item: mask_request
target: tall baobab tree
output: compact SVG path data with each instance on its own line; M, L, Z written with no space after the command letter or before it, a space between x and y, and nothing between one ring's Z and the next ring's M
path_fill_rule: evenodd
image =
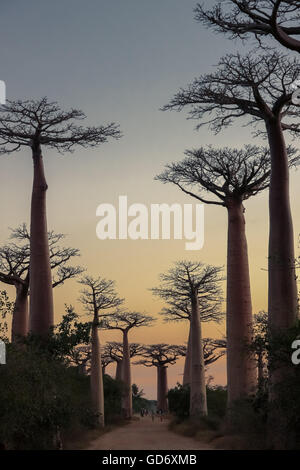
M238 118L250 117L250 122L257 125L262 123L267 134L270 149L271 169L269 191L269 201L270 223L268 264L269 276L269 324L273 334L294 325L298 314L293 227L289 195L289 165L288 154L283 131L288 131L295 135L300 132L299 108L293 104L291 86L299 76L300 67L298 62L271 50L268 55L256 56L252 52L242 58L239 54L228 55L222 58L216 71L197 79L185 89L181 89L163 109L180 109L190 106L189 117L201 120L199 125L208 124L217 132L229 125ZM271 383L276 383L286 372L280 367L272 372ZM206 122L205 116L209 116Z
M46 192L48 188L45 176L42 152L42 148L54 149L60 153L71 152L78 146L84 148L95 147L105 142L110 138L120 138L120 131L114 122L106 125L95 127L84 127L80 125L76 125L76 121L81 121L86 117L82 111L75 109L68 111L62 111L56 102L51 102L45 97L39 100L13 101L7 101L6 105L1 106L0 113L0 148L2 154L14 153L25 147L31 149L34 173L31 203L30 246L30 329L33 333L41 335L47 334L54 321L52 283L50 256L48 242L46 207Z
M84 287L81 293L80 301L84 305L87 312L93 316L91 336L91 392L92 402L98 423L102 428L104 425L104 403L103 382L101 356L99 333L99 329L101 321L112 313L103 313L108 310L117 307L121 305L123 301L116 293L114 281L105 279L100 277L96 278L89 276L85 276L79 281Z
M109 356L113 362L116 362L116 370L115 379L119 381L123 380L122 375L123 348L123 343L119 342L115 342L111 341L106 343L104 347L104 351L105 355ZM130 360L134 357L139 355L143 350L143 346L138 343L129 343L130 353Z
M144 351L141 355L142 359L136 362L136 364L141 364L147 367L157 367L157 406L158 410L162 410L164 412L168 412L168 402L167 397L168 391L167 372L168 364L175 364L178 358L185 355L186 351L186 347L182 346L163 344L153 344L144 346Z
M182 300L182 298L178 298L178 291L174 290L171 291L168 283L164 288L164 283L162 283L159 288L158 292L156 288L152 292L167 301L168 307L164 307L160 313L164 318L164 322L174 322L189 321L189 330L183 377L183 385L189 384L191 376L190 372L191 364L191 355L192 351L191 344L191 304L190 299ZM217 297L215 287L213 287L213 298L208 299L204 297L199 297L199 307L201 323L210 322L215 322L219 323L222 319L225 313L221 310L222 298L221 291Z
M281 44L289 49L300 53L300 5L298 0L229 0L224 7L224 2L216 1L212 9L208 9L202 4L197 4L195 11L195 16L196 20L218 32L228 34L232 38L248 39L251 34L255 36L260 42L263 37L272 36Z
M161 182L174 184L184 192L205 203L226 207L228 218L227 267L227 285L226 308L228 403L229 409L235 400L246 397L254 392L256 384L256 371L254 358L245 345L251 342L252 334L252 307L248 255L243 202L268 187L270 176L270 162L268 149L251 146L247 146L243 149L215 149L211 147L186 152L186 157L182 162L169 164L164 173L157 177Z
M137 312L125 311L119 311L107 319L105 326L107 329L118 330L122 332L123 340L122 376L122 379L126 386L122 399L122 408L124 415L124 417L130 419L132 416L132 388L131 375L130 352L130 347L128 337L130 330L146 326L150 326L154 320L151 316Z
M15 229L11 230L11 239L15 241L0 247L0 281L4 283L15 287L16 294L13 312L12 327L11 334L12 342L14 342L20 337L25 337L28 332L28 306L29 284L30 240L30 236L25 223ZM55 233L51 230L48 234L50 264L52 276L52 288L63 285L66 280L71 279L81 274L84 270L79 266L75 266L69 265L69 261L74 257L80 256L79 250L73 248L61 246L60 242L65 238L65 234Z
M221 279L220 274L221 268L203 264L199 262L183 261L175 263L173 267L166 273L160 275L160 286L152 289L153 294L163 299L174 308L174 301L177 307L183 305L189 304L190 318L190 347L191 353L189 353L190 363L190 416L196 418L200 416L207 415L207 407L205 377L205 370L202 339L201 312L200 308L201 302L215 303L219 301L221 297L220 283Z

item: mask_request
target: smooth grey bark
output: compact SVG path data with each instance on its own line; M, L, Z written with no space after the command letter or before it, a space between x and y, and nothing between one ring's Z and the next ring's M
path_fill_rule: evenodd
M46 209L46 193L48 186L45 178L42 153L40 147L33 149L33 159L34 173L31 206L30 246L30 303L29 328L32 333L40 335L47 335L54 322L53 298L51 269L48 240Z
M162 410L163 412L167 412L168 410L168 401L167 396L168 392L167 375L167 366L163 365L159 365L158 367L157 365L157 406L158 410Z
M122 381L123 380L122 367L122 360L118 360L117 362L116 360L116 370L115 379L119 381Z
M124 412L125 418L131 419L132 415L132 392L131 375L130 352L129 344L128 339L128 331L123 329L123 349L122 372L122 379L126 386L122 400L122 408Z
M226 317L227 335L227 350L228 408L230 408L236 400L245 398L255 392L256 385L257 381L256 376L256 366L254 354L249 352L247 345L251 343L252 337L252 306L249 269L247 241L245 230L245 222L244 211L242 202L233 199L227 201L228 219L227 278L227 313Z
M279 118L267 122L267 130L271 153L271 176L269 196L269 248L268 277L269 281L268 310L268 326L272 338L276 338L277 334L283 334L286 330L294 325L298 316L298 302L295 265L293 224L290 205L289 188L289 174L287 152L281 124ZM297 438L294 431L290 429L285 416L276 403L281 394L279 384L284 384L287 378L293 373L292 366L288 367L286 363L282 363L278 360L274 361L271 356L269 363L269 379L268 383L270 410L268 417L268 446L273 449L292 449Z
M97 422L100 427L104 427L104 402L103 379L101 357L101 352L99 334L98 328L99 326L98 316L95 316L92 326L92 334L91 343L92 347L91 358L91 373L90 377L91 389L91 393L92 403L95 414L97 418Z
M183 386L188 385L190 384L191 372L191 324L189 321L189 333L188 337L187 348L184 366L183 381Z
M287 152L281 124L279 118L271 120L267 125L268 136L271 153L271 173L269 197L269 215L270 221L269 244L269 325L271 332L275 333L283 329L286 329L294 325L297 318L298 311L294 245L294 240L293 225L291 213L289 191L289 173Z
M202 340L202 335L200 315L197 289L193 289L192 293L191 304L191 362L190 407L190 416L192 419L207 415L207 401L206 394L205 371L204 358Z

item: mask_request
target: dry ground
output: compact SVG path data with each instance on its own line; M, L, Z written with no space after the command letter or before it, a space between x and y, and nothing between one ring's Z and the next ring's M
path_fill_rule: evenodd
M151 416L133 420L130 424L120 427L109 432L92 441L85 449L90 450L176 450L211 450L212 448L208 444L199 442L192 438L178 435L168 429L168 420L164 419L162 423L157 416L152 423Z

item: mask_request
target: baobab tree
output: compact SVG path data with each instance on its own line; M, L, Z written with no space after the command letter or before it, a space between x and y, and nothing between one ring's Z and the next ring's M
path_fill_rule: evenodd
M31 203L30 245L30 331L35 334L44 335L48 333L54 322L51 267L48 241L46 209L46 192L48 188L45 176L42 152L42 148L54 149L60 153L71 152L78 146L84 148L95 147L105 142L110 138L120 138L120 132L115 123L94 127L84 127L80 125L76 125L76 121L81 121L86 117L82 111L75 109L68 111L62 111L56 102L51 102L45 97L39 100L7 101L7 105L2 105L0 111L0 150L2 154L12 154L23 148L30 148L32 153L34 176Z
M77 366L79 372L85 375L87 375L90 370L91 351L91 345L80 345L75 348L74 349L71 359L71 363Z
M227 343L226 339L221 339L203 338L203 350L204 360L205 366L211 365L226 354Z
M232 38L248 39L251 34L261 42L262 38L270 36L274 38L281 44L289 49L300 53L300 5L298 0L229 0L224 7L224 2L216 2L212 9L208 9L202 4L197 4L195 11L195 19L205 25L218 32L227 34Z
M123 301L116 293L114 281L105 279L101 277L95 278L89 276L85 276L78 282L84 286L81 292L80 301L84 306L87 313L93 315L91 338L91 393L92 401L98 424L102 427L104 426L104 403L103 382L101 356L99 333L99 329L102 320L112 313L103 313L121 305Z
M106 354L103 348L102 349L101 356L101 360L102 370L103 376L106 372L106 367L113 362L113 360L110 356Z
M201 312L201 302L205 302L214 304L222 299L220 285L221 278L220 273L222 269L214 266L206 265L200 262L181 261L175 263L173 267L166 273L160 275L160 286L152 289L153 294L163 299L173 308L175 303L177 309L188 303L188 307L190 314L190 346L189 359L190 363L187 367L190 371L190 416L196 418L200 416L207 415L207 407L205 377L205 370L202 339Z
M30 236L25 223L15 229L11 230L11 237L12 242L0 247L0 281L6 284L14 286L16 291L13 313L11 334L12 342L15 342L18 338L27 336L28 330L28 312L29 280L30 244ZM72 258L80 256L79 250L73 248L61 246L60 242L65 238L65 234L56 233L52 231L48 232L49 254L52 277L52 288L63 285L66 280L74 278L83 272L83 267L69 265L69 262Z
M124 415L124 417L130 419L132 416L132 390L131 375L130 352L130 347L128 337L129 331L133 329L151 325L154 320L151 316L137 312L125 311L118 311L112 316L106 319L105 326L108 329L122 331L123 341L122 373L122 379L126 386L122 399L122 408Z
M203 353L205 369L206 371L208 365L212 364L225 355L227 343L225 339L219 339L203 338L202 341ZM183 379L183 386L190 385L191 379L191 341L189 341L187 345L185 360Z
M256 384L256 370L254 357L245 346L252 341L252 307L247 242L246 238L244 208L243 202L267 188L269 184L270 174L270 161L268 149L251 146L247 146L243 149L215 149L211 147L186 152L186 157L182 162L169 164L164 172L157 177L161 182L174 184L184 192L207 204L214 204L226 208L228 216L227 268L226 320L227 340L227 365L228 405L230 408L234 401L248 396L254 392Z
M106 343L104 347L104 353L110 357L113 362L116 362L116 370L115 379L119 381L123 380L122 375L123 348L123 343L119 342L115 342L111 341ZM130 343L129 346L130 352L129 354L131 359L136 356L140 355L143 350L143 346L138 343Z
M180 109L190 106L189 117L200 120L198 127L207 124L217 132L239 118L249 117L252 124L264 124L264 129L267 133L270 150L271 169L269 191L269 252L268 256L269 284L269 324L273 334L294 325L298 314L293 227L289 195L289 159L283 131L288 131L295 135L300 132L299 108L293 104L291 86L299 76L300 68L298 62L271 50L268 55L256 57L252 52L242 58L239 54L227 55L220 60L218 69L214 72L200 77L185 89L181 89L163 109ZM280 379L284 371L279 367L270 377L272 383ZM295 157L294 164L299 161Z
M174 322L189 321L189 330L183 377L183 385L186 385L190 383L191 354L192 353L191 342L191 304L190 299L185 299L183 302L182 298L178 298L178 290L170 290L169 282L166 283L162 282L159 288L153 289L153 293L164 299L167 302L168 306L163 308L160 313L164 318L164 322ZM215 322L219 323L223 319L224 313L221 309L222 301L222 295L220 290L216 296L216 286L212 286L213 290L213 297L208 299L204 297L199 296L199 307L201 323L210 322Z
M91 345L79 345L74 351L72 357L72 362L76 364L79 370L82 374L87 375L90 373L91 369L90 365L91 359L92 350ZM109 364L113 362L113 359L109 356L105 350L105 348L101 348L101 363L103 376L105 374L106 368Z
M142 354L141 353L142 359L136 362L136 364L141 364L147 367L157 367L157 406L158 410L162 410L164 412L168 412L168 403L167 396L168 392L167 369L169 364L175 364L178 358L185 355L186 351L186 347L182 346L163 344L152 344L150 345L146 345Z

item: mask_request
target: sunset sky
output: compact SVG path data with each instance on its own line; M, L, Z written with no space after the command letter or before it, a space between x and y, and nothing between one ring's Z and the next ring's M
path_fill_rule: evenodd
M212 70L220 57L226 53L245 49L250 46L230 41L205 29L192 19L196 0L163 0L157 1L135 0L53 0L49 2L34 0L2 0L0 8L0 79L6 82L8 99L27 99L47 96L65 108L75 107L83 110L87 115L86 124L96 125L112 121L119 123L124 137L93 150L77 150L73 154L57 155L54 150L43 149L48 186L48 228L68 235L64 244L81 249L81 258L78 262L92 275L114 279L120 296L125 297L127 309L146 312L158 318L155 327L132 331L131 340L137 342L183 344L187 339L187 323L166 324L158 314L164 303L152 297L148 289L158 284L158 274L169 269L174 261L182 259L200 260L206 263L222 266L226 264L226 209L214 206L205 206L205 241L202 251L184 251L184 240L100 241L96 236L96 208L101 203L117 204L119 195L127 195L129 204L136 202L148 205L155 203L195 203L174 187L153 180L167 162L180 160L185 149L207 145L240 147L249 143L263 144L263 140L252 137L250 127L242 127L243 121L215 136L205 127L195 132L195 122L186 120L186 113L163 112L159 110L180 86L185 86L195 77ZM6 243L10 228L29 221L32 178L30 149L12 155L0 157L0 198L1 212L0 243ZM268 207L267 192L245 203L254 312L267 308L267 273ZM77 313L84 313L78 300L80 287L74 279L54 291L57 322L61 317L66 303L75 305ZM133 381L143 388L150 399L156 396L156 370L133 366ZM300 232L300 217L296 205L300 195L297 173L293 172L291 179L291 193L295 235ZM223 359L209 369L216 383L225 384L225 363ZM169 387L182 380L183 360L169 368ZM224 325L205 324L204 336L221 337L225 332ZM117 332L101 332L101 341L120 339Z

